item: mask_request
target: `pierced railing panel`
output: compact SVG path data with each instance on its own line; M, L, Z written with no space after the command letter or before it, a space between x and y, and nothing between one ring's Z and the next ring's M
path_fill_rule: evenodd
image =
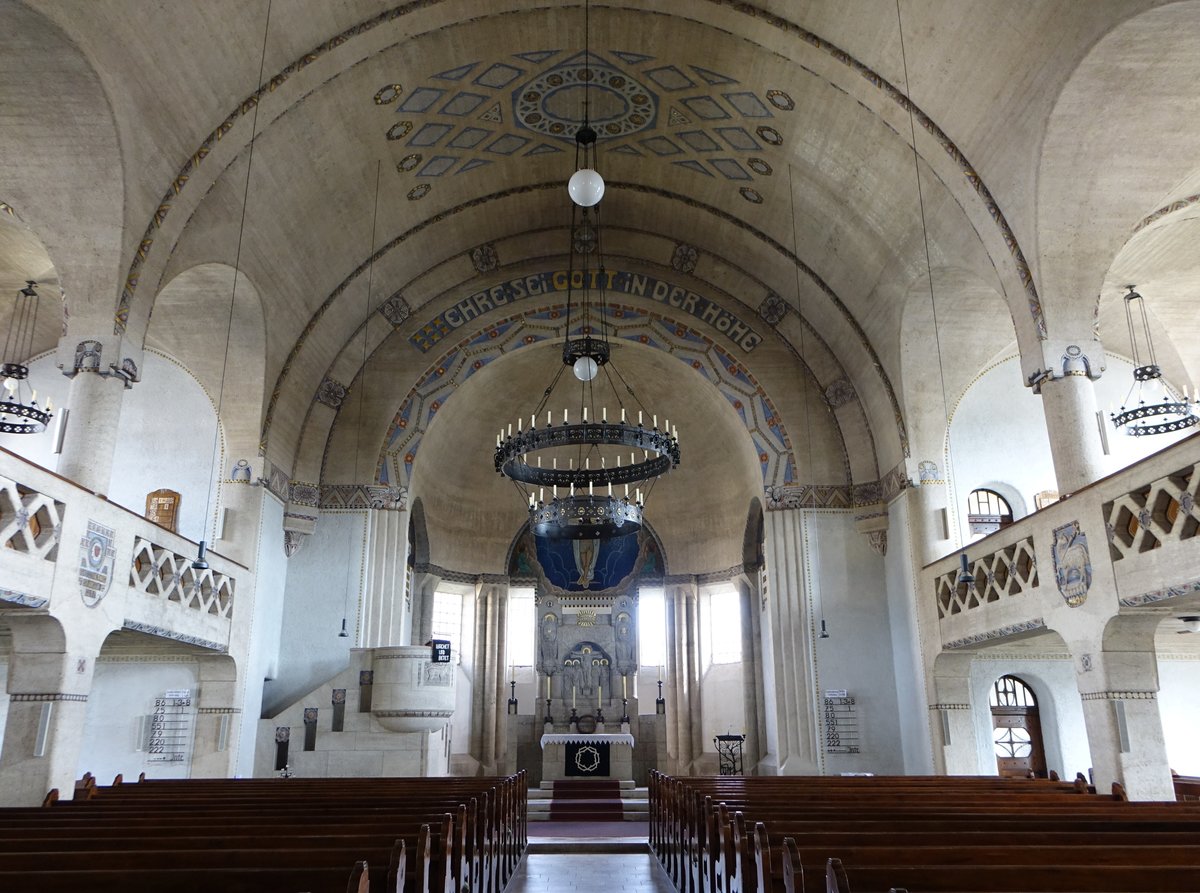
M1200 529L1200 477L1194 464L1105 503L1103 507L1111 558L1114 562L1159 548L1165 543L1178 542L1196 537Z
M65 504L32 488L0 475L0 547L35 556L47 561L54 561L57 557L62 522L65 512Z
M967 584L959 582L960 570L956 568L937 577L936 584L939 620L1009 597L1021 594L1037 587L1039 583L1033 537L1027 536L989 554L977 557L969 566L975 583Z
M226 574L216 572L211 569L197 570L192 567L192 559L174 552L142 537L136 537L131 568L130 585L145 594L178 603L184 608L230 619L232 612L235 580Z

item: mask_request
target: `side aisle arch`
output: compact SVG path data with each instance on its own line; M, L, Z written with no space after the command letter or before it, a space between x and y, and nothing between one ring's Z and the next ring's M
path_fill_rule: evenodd
M746 366L710 338L662 314L622 304L609 304L605 317L615 340L635 343L662 350L685 363L717 388L741 419L754 444L760 464L764 487L777 487L795 483L796 467L791 442L773 402ZM424 435L435 416L462 383L501 355L538 343L559 339L565 305L554 305L507 317L459 341L422 374L401 404L385 438L376 470L377 482L392 486L407 486Z

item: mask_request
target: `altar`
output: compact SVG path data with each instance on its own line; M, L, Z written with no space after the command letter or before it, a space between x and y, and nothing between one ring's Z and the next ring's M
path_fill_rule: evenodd
M633 753L634 737L627 733L577 733L544 733L541 738L543 757L543 781L566 779L597 779L633 781Z

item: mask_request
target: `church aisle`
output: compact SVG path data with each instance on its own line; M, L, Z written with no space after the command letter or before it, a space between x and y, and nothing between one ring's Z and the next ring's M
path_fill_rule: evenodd
M651 853L633 854L603 854L580 852L570 854L528 854L515 873L504 893L617 893L621 891L652 891L656 893L675 893L669 878Z

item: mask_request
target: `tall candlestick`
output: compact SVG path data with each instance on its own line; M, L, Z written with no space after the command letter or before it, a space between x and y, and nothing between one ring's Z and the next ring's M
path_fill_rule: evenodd
M551 696L551 677L547 674L546 681L546 696L548 700Z
M572 685L572 709L576 709L576 686Z
M622 686L623 698L628 698L627 687L627 677L623 675L622 678Z
M597 689L597 702L598 710L602 705L602 686L598 682Z

